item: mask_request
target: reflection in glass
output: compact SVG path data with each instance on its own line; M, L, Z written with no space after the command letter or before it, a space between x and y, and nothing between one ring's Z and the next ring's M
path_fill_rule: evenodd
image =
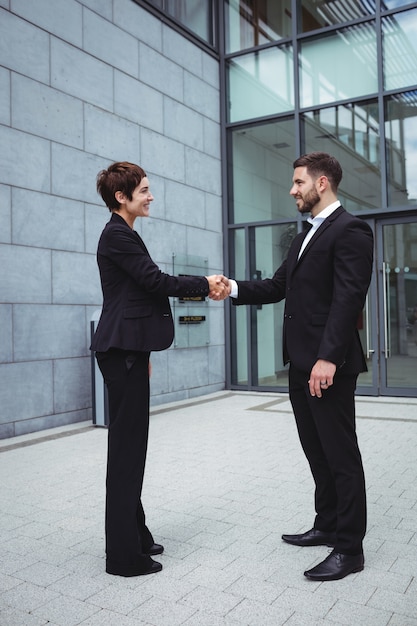
M414 1L412 0L381 0L381 10L388 10L397 8L405 6L412 3Z
M289 194L293 172L293 164L296 154L293 117L272 123L232 130L229 135L231 151L230 165L231 169L230 185L232 194L229 200L230 216L230 223L241 223L266 221L293 218L297 208Z
M417 223L406 223L402 224L384 226L384 286L386 297L384 303L384 331L385 343L384 348L386 363L386 387L416 387L417 356Z
M181 3L176 0L165 0L165 4L164 8L168 14L176 19L189 29L195 33L204 40L211 44L214 44L213 27L213 5L212 0L181 0Z
M228 65L229 111L229 118L231 122L290 111L294 108L293 55L292 46L284 46L280 48L273 48L241 56L230 61Z
M384 75L384 82L386 89L394 89L411 86L417 84L417 9L408 11L389 16L382 19L383 51Z
M365 16L375 14L375 4L374 0L370 0L366 2L362 0L351 0L347 2L344 0L316 0L312 3L311 0L301 0L299 12L299 32L306 32L322 28L327 26L349 22Z
M357 327L363 351L366 359L367 371L359 374L358 381L358 385L362 387L371 387L373 383L374 370L373 365L373 357L374 351L373 347L374 327L375 320L371 313L371 292L367 293L365 305L359 317Z
M392 96L386 99L385 106L385 126L387 163L388 201L390 205L414 205L417 201L417 91Z
M291 0L246 0L226 0L225 5L226 39L226 52L234 52L291 36Z
M340 105L304 114L302 118L302 129L304 137L304 152L309 152L317 150L327 152L335 156L341 164L343 169L343 178L339 188L338 196L346 210L355 212L367 209L373 209L381 207L380 145L378 132L379 128L379 121L377 101L372 100L365 103Z
M253 372L254 382L260 386L288 386L286 369L283 364L282 351L282 332L284 301L277 303L252 307L253 323L252 328L257 328L252 337L254 361L257 365L257 370ZM252 251L250 258L250 268L252 278L257 279L271 278L276 270L282 263L286 259L290 245L297 232L296 223L254 228Z
M368 23L349 27L318 39L311 39L301 42L300 63L300 92L301 106L306 107L373 94L378 91L377 61L375 23L373 21Z

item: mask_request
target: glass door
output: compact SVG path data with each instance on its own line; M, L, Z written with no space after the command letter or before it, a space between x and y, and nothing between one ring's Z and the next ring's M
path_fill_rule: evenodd
M377 231L377 248L380 252L380 259L378 269L379 306L381 325L379 341L380 345L381 395L417 396L417 221L412 218L402 220L382 220Z
M357 394L365 395L417 396L417 221L412 218L399 219L395 218L369 222L375 233L375 266L364 309L358 323L358 327L363 349L367 360L368 372L360 374L358 381Z

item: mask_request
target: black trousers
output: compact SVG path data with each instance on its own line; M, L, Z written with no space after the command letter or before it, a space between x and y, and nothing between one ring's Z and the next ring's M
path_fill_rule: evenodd
M309 374L291 366L289 376L289 394L295 417L301 444L310 466L315 484L315 501L316 515L314 527L319 530L336 533L337 539L335 549L342 554L358 555L363 551L362 543L366 530L366 497L364 472L356 435L354 394L356 386L357 375L336 375L332 386L323 392L322 398L312 397L309 392L308 383Z
M146 552L154 543L153 537L146 525L141 497L147 451L149 424L149 352L130 352L112 349L104 353L96 353L97 361L108 390L109 415L105 521L107 569L122 575L130 575L148 570L152 562Z

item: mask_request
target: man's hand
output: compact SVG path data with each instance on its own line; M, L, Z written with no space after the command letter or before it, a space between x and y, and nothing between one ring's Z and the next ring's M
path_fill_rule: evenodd
M212 275L205 278L208 280L209 286L209 297L214 300L219 301L223 300L230 295L230 287L228 278L223 275Z
M333 380L336 369L336 365L329 361L323 359L319 359L312 368L309 381L309 388L311 396L322 397L322 392L328 389L333 384Z

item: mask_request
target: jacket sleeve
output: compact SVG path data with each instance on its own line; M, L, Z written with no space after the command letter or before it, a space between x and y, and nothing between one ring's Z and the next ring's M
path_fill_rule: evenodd
M333 283L332 301L317 355L317 359L324 359L335 363L339 366L343 365L355 332L360 312L363 308L372 273L373 255L373 235L369 226L362 220L356 219L347 225L334 244Z
M209 291L208 280L203 276L190 276L178 277L162 272L152 260L143 242L137 233L121 225L113 225L103 236L103 242L99 249L98 254L115 264L127 274L138 286L142 290L160 297L165 296L193 296L200 295L207 296Z
M246 304L265 304L277 302L285 298L287 266L287 261L285 260L275 273L273 277L269 279L245 281L237 281L238 289L238 297L233 300L233 304L239 305Z

